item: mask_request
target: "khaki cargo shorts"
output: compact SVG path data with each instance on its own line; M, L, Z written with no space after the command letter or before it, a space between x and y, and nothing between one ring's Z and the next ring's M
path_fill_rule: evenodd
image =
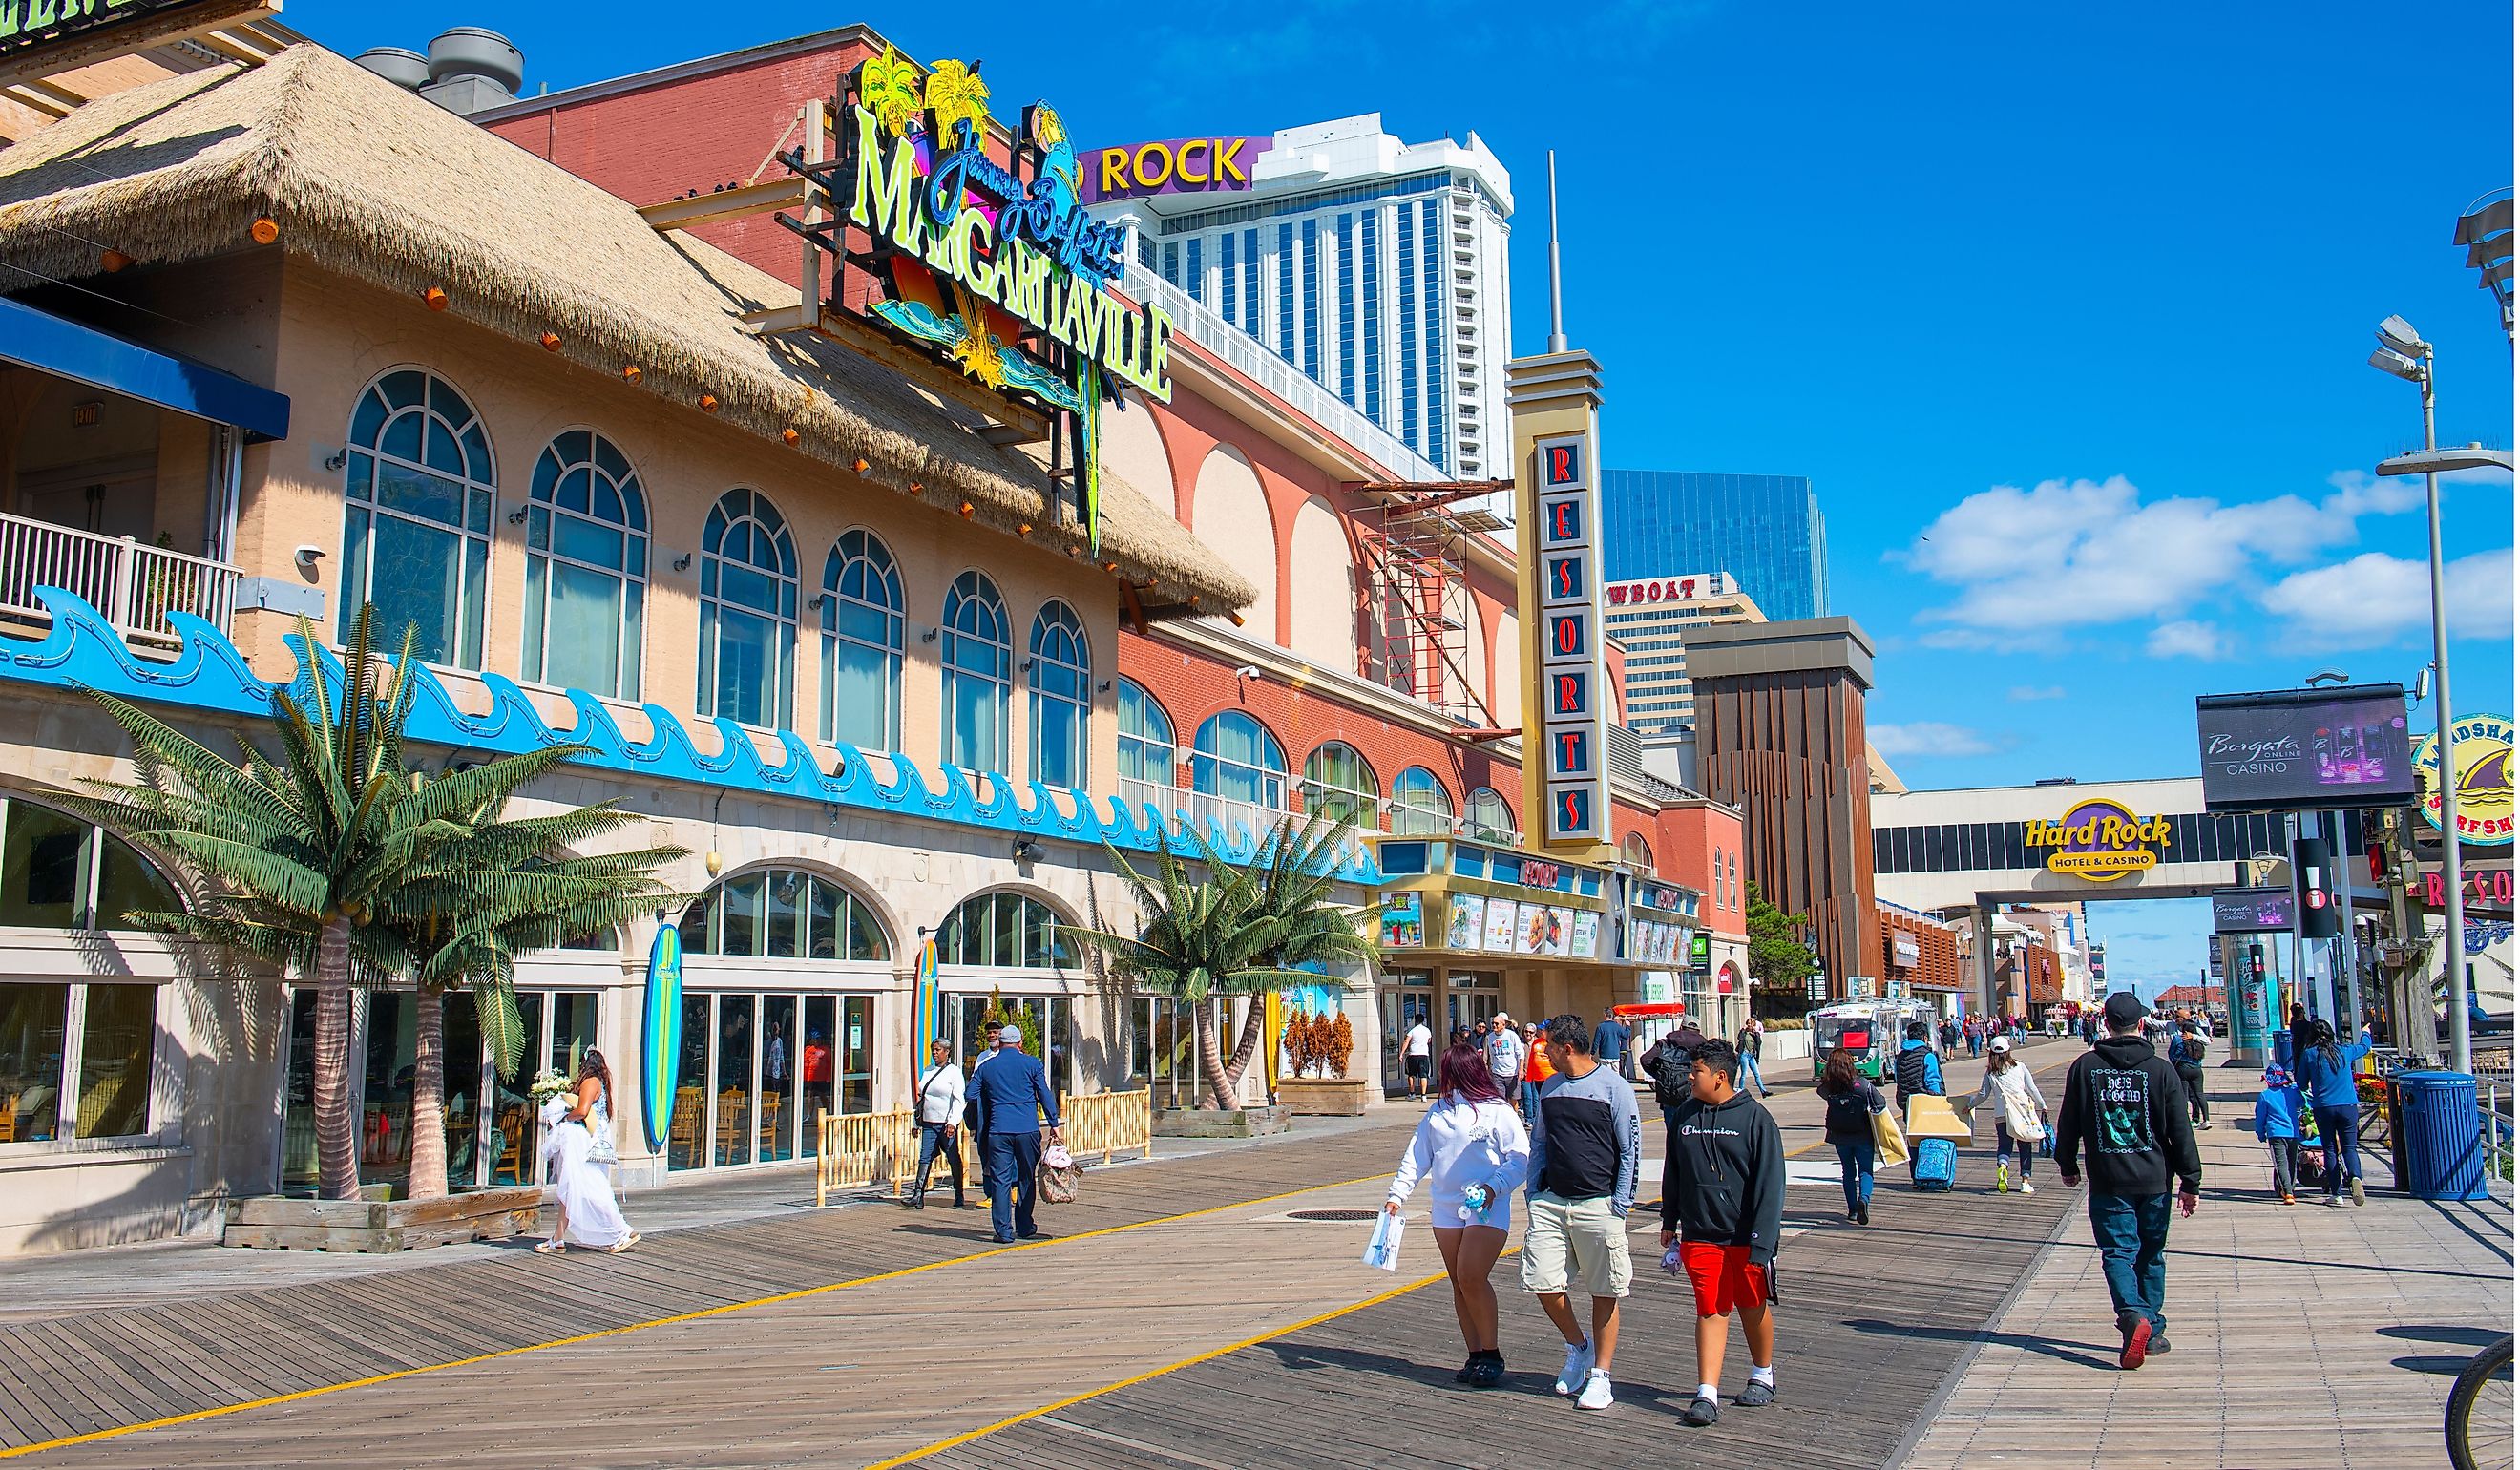
M1595 1298L1623 1298L1630 1294L1632 1271L1626 1221L1612 1210L1608 1197L1571 1202L1545 1191L1530 1197L1521 1261L1521 1277L1524 1290L1536 1294L1563 1294L1573 1284Z

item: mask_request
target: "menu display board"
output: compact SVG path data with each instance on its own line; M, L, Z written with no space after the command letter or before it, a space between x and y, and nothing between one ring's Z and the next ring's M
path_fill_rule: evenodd
M1489 953L1508 954L1514 952L1517 933L1518 907L1513 901L1496 899L1488 902L1483 949Z
M1450 918L1447 929L1446 948L1458 951L1474 951L1480 948L1485 927L1488 905L1487 899L1476 896L1456 894L1450 898Z
M1382 901L1381 943L1383 948L1421 948L1424 943L1421 897L1417 891L1385 893Z

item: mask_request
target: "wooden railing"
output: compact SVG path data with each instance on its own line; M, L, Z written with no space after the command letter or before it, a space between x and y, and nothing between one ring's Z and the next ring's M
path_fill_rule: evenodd
M833 1191L888 1185L895 1196L916 1178L921 1141L914 1114L907 1110L873 1114L818 1114L816 1204L825 1205ZM1105 1165L1127 1150L1146 1157L1151 1146L1151 1102L1149 1091L1070 1096L1063 1104L1063 1142L1079 1160L1097 1152ZM977 1181L979 1167L978 1140L968 1128L957 1130L957 1145L963 1153L966 1179ZM931 1174L946 1162L941 1157L931 1165Z

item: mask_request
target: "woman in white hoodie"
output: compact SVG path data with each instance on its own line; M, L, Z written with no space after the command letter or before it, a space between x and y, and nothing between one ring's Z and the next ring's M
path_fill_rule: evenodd
M1481 1389L1501 1384L1506 1369L1498 1348L1498 1302L1489 1278L1511 1225L1511 1202L1528 1174L1529 1140L1523 1123L1490 1076L1485 1056L1477 1047L1459 1043L1445 1052L1438 1066L1439 1099L1420 1122L1391 1185L1385 1212L1397 1216L1422 1177L1431 1192L1430 1223L1452 1285L1456 1314L1470 1355L1455 1379Z
M1979 1089L1966 1102L1971 1111L1993 1099L1999 1103L1996 1121L1997 1166L1997 1192L2006 1192L2010 1182L2007 1173L2007 1155L2018 1153L2020 1192L2036 1194L2031 1179L2033 1162L2048 1133L2048 1108L2031 1069L2012 1055L2013 1042L2000 1035L1990 1042L1986 1073Z

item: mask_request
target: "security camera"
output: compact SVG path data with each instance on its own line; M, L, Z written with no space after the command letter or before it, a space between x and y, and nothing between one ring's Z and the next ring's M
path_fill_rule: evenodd
M1235 670L1235 675L1238 680L1249 679L1256 679L1261 677L1261 670L1255 665L1246 664Z
M294 547L294 559L298 566L311 569L327 553L324 547L309 544Z

